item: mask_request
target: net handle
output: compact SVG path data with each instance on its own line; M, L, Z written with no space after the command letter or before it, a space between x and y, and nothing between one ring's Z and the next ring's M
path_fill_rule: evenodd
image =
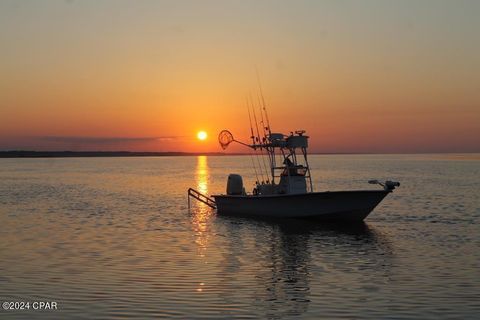
M248 147L253 148L253 146L249 145L234 139L233 135L230 131L226 130L223 130L219 133L218 138L219 143L223 150L225 150L232 142L236 142L243 145Z

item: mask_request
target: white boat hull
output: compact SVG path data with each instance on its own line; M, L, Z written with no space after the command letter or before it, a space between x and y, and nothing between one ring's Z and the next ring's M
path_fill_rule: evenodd
M214 195L217 211L220 214L246 215L253 216L279 218L312 218L324 220L363 221L368 215L383 199L391 190L368 190L366 191L349 191L317 192L301 194L273 195L263 195L259 196L251 195Z

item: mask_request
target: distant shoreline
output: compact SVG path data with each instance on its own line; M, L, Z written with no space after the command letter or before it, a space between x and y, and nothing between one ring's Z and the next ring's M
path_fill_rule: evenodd
M219 152L196 153L182 152L142 152L120 151L0 151L0 158L58 158L81 157L153 157L176 156L197 156L201 155L218 156L228 155L227 154Z
M250 155L249 153L234 153L212 152L146 152L124 151L26 151L18 150L16 151L0 151L0 158L70 158L83 157L81 158L90 157L153 157L196 156L204 155L207 156L227 156ZM477 154L477 152L425 152L423 153L311 153L311 155L369 155L390 154L394 155L396 154L400 155L411 154Z

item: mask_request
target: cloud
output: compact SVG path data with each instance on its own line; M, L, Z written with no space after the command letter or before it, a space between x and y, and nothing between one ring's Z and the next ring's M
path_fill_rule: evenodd
M38 138L43 141L62 143L73 143L96 144L102 144L123 143L142 142L165 141L169 141L176 140L182 138L179 136L171 136L149 137L92 137L70 136L44 136Z

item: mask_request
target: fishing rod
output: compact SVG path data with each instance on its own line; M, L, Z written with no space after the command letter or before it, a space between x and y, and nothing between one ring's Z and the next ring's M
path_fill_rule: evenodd
M253 126L251 126L252 140L254 141L253 146L258 164L262 179L262 183L264 183L266 179L265 180L264 173L264 168L262 168L262 164L259 159L259 156L257 152L257 144L260 148L261 153L262 151L262 147L260 142L260 138L258 126L256 118L255 110L253 105L253 101L250 94L250 100L247 97L247 105L249 112L249 116L250 114L250 106L248 103L250 101L251 107L252 105L252 110L254 117L254 119L256 126L258 136L256 138L254 135L253 130ZM268 176L268 171L266 170L265 171L267 174L267 178ZM255 145L255 141L256 139L257 143ZM265 164L263 163L263 164L265 168Z
M218 141L220 145L224 150L233 142L235 142L255 150L256 153L256 146L255 144L251 145L245 143L237 140L235 139L234 138L231 132L227 130L223 130L219 133L218 137ZM262 176L263 182L264 180L263 173L260 162L258 159L258 156L256 156L259 168L259 170ZM254 165L254 167L256 173L256 169Z
M259 73L257 66L255 66L255 68L257 79L260 94L262 103L263 111L265 114L265 118L267 122L266 130L268 131L269 136L271 136L271 129L265 101L263 93L263 90ZM274 175L274 169L273 169L276 165L276 161L275 148L271 148L271 149L267 148L269 155L270 165L271 163L272 178Z
M253 99L250 94L250 100L254 118L255 126L256 124L257 138L260 145L260 151L262 159L263 167L268 178L269 176L267 166L265 162L265 159L263 153L263 149L264 145L261 140L260 132L258 126L257 118L256 117L255 106L253 100ZM269 179L267 179L267 183L269 183Z
M251 137L252 141L252 145L256 146L255 145L255 138L253 130L251 115L249 103L248 98L246 100L248 113L250 128Z
M263 113L260 99L260 95L257 93L258 106L259 106L261 117L261 121L263 132L263 143L267 153L269 164L270 162L270 171L273 176L273 172L271 168L274 167L274 163L273 159L274 155L274 149L269 147L268 148L267 128L264 121ZM264 167L267 167L266 163Z
M266 105L263 93L263 91L259 74L258 69L255 65L256 74L259 88L259 89L262 101L262 103L263 109L265 113L267 124L267 129L269 134L271 134L271 130L269 121L268 114L266 109Z
M267 138L266 132L264 119L261 105L259 96L257 93L257 97L259 104L261 119L262 128L263 134L263 143L266 144Z
M247 107L249 120L252 143L254 146L255 144L255 140L253 130L252 121L251 117L250 108L248 104L248 99L246 99L246 105ZM257 185L259 182L258 176L257 172L253 157L253 152L250 152L250 156L255 173L256 181Z
M257 137L257 141L260 145L260 150L262 150L262 146L260 142L260 135L257 121L255 109L252 97L250 95L250 101L254 118L255 126L256 124Z

